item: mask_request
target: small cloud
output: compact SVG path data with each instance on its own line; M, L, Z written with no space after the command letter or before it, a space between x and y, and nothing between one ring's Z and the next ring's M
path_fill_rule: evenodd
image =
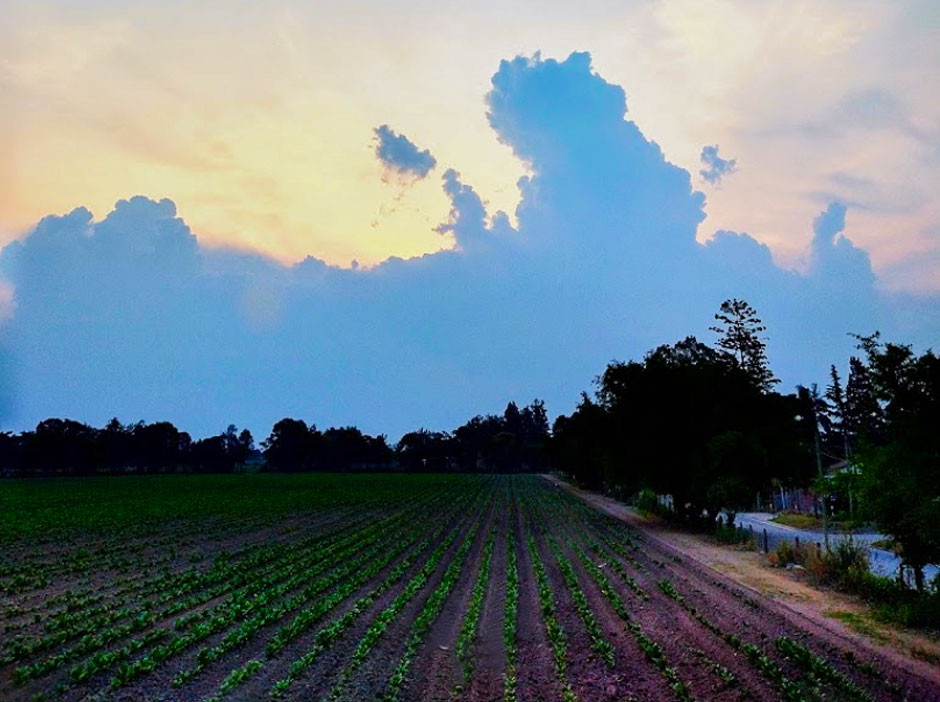
M723 176L736 171L736 161L733 159L724 159L719 156L719 149L718 145L707 145L702 150L700 160L707 167L699 171L704 180L711 184L716 185L720 182Z
M422 151L410 140L406 136L395 132L385 123L374 130L377 142L375 149L379 159L386 168L400 176L423 179L436 164L436 160L427 149Z
M875 279L868 253L854 245L843 233L845 228L846 205L836 201L829 204L826 210L820 213L813 221L814 235L811 246L812 271L819 276L843 288L870 289Z
M814 237L814 247L833 245L836 235L843 231L845 224L845 216L847 209L845 205L839 202L831 202L825 211L819 214L813 221Z

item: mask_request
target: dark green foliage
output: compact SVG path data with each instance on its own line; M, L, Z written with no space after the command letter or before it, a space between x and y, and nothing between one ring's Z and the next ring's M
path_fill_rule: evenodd
M516 696L518 647L517 642L517 631L519 584L518 568L516 555L515 534L514 526L510 520L507 538L507 555L505 601L505 607L503 619L503 641L505 650L506 670L504 677L504 702L515 702ZM510 501L510 518L515 508L515 501Z
M491 415L476 416L454 431L452 435L451 456L460 470L505 473L527 472L544 468L544 445L548 437L549 426L544 403L536 399L528 406L519 409L515 402L509 402L502 416Z
M922 569L925 564L940 562L940 445L937 432L940 425L940 359L930 350L918 358L909 346L881 342L877 334L868 337L858 337L860 346L867 356L867 369L858 373L865 376L868 392L876 398L881 409L878 426L865 429L867 437L857 452L857 462L861 469L861 496L864 509L884 533L889 534L898 545L902 560L914 569L918 590L924 590ZM874 424L873 412L867 418Z
M611 363L597 382L596 402L585 396L573 415L556 420L551 452L557 464L587 486L602 487L626 496L647 488L656 493L672 495L674 510L682 520L695 521L704 513L710 523L722 509L732 513L753 504L756 493L775 479L793 483L808 471L807 438L795 418L800 407L797 398L765 391L757 386L735 358L690 337L672 346L662 346L649 353L643 362Z

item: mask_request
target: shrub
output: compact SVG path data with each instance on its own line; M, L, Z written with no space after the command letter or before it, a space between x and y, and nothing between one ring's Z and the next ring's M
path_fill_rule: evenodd
M870 572L868 558L868 548L848 538L837 542L829 552L818 549L813 545L802 543L798 546L792 542L782 541L774 552L768 555L768 562L774 566L785 566L789 564L804 565L812 583L833 587L839 590L860 596L869 603L876 618L904 626L940 630L940 575L934 584L921 593L912 590L895 578L876 575Z
M673 516L668 508L659 501L659 497L656 492L648 489L640 491L635 500L635 505L640 511L668 518Z
M748 530L737 526L725 524L719 517L714 533L715 538L721 543L732 544L751 544L752 540L752 533Z
M787 541L781 541L778 545L776 551L769 555L775 558L769 560L775 561L774 565L784 566L794 564L805 566L807 561L809 551L812 549L804 543L800 544Z
M811 579L818 584L832 586L850 592L857 592L860 584L870 573L867 546L856 543L852 538L837 541L834 548L827 551L810 549L804 564Z

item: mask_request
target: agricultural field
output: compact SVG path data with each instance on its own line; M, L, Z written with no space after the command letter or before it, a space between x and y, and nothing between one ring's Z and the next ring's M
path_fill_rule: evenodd
M151 476L0 483L0 700L23 700L472 700L476 701L615 700L782 700L911 701L940 699L940 676L923 677L833 633L681 556L654 538L599 512L538 476L319 475Z

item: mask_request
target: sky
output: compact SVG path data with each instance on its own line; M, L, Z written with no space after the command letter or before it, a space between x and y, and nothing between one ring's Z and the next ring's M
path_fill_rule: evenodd
M638 2L538 3L222 3L9 0L0 5L0 373L0 429L25 429L48 415L93 422L169 419L200 436L236 423L263 435L280 416L295 415L323 425L348 423L395 438L415 426L450 429L472 415L541 396L553 413L568 412L610 359L640 358L647 349L694 333L711 342L710 317L727 296L751 300L768 327L770 357L784 389L825 379L829 363L844 364L853 347L847 333L875 331L920 348L940 345L940 10L935 2L663 0Z

